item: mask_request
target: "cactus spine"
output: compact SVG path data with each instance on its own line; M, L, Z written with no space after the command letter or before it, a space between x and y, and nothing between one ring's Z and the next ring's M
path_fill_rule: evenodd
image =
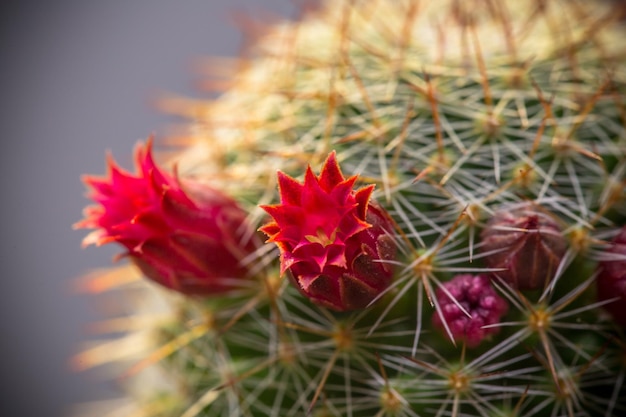
M110 287L115 298L131 299L134 312L116 324L128 333L106 346L87 350L76 359L85 366L130 360L124 379L135 396L134 410L140 416L617 416L626 414L626 337L602 304L625 302L626 298L597 300L595 282L598 260L626 263L626 259L604 255L626 221L626 28L609 2L572 0L372 1L329 1L297 22L275 25L261 38L226 92L214 103L173 98L163 104L167 110L189 118L181 137L191 138L177 160L179 176L201 179L233 196L249 212L249 240L269 221L261 207L279 203L277 171L300 180L308 163L316 174L332 151L345 176L358 175L357 187L376 186L372 197L394 222L395 258L379 260L395 268L392 282L364 309L338 312L310 302L281 271L278 249L270 242L242 260L254 278L220 297L188 297L147 284L126 266L95 278L91 285ZM452 329L450 317L471 319L476 309L487 308L468 295L472 290L445 285L461 275L487 286L497 308L481 332L459 337L458 323ZM490 220L503 211L525 218L502 223ZM493 226L507 237L495 242L490 237ZM515 270L516 281L504 279ZM159 307L145 305L158 299Z

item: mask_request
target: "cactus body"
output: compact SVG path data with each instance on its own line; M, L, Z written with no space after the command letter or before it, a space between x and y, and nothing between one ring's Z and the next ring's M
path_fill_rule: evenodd
M626 220L626 30L611 2L562 0L453 0L330 1L298 22L272 26L258 43L227 91L213 103L174 98L163 104L169 111L189 117L184 138L193 137L177 160L180 177L197 176L234 197L247 210L251 236L260 227L273 239L245 258L249 277L245 288L200 300L154 287L140 279L124 280L122 268L114 276L127 283L111 293L140 294L125 335L114 343L132 347L115 353L87 350L77 359L85 366L126 360L134 409L140 416L615 416L626 415L626 340L622 321L607 314L614 299L596 296L597 264ZM292 281L319 277L325 267L346 268L346 259L332 254L337 241L368 230L378 223L385 225L358 247L348 277L375 274L389 279L352 305L330 289L329 298L298 289L283 271L303 268ZM307 184L340 186L343 172L359 191L341 196L356 207L345 237L322 201L310 205L298 199ZM381 221L368 219L360 205L367 204L371 187ZM483 299L454 278L479 276ZM316 226L296 242L281 225ZM329 155L341 170L314 177ZM489 231L495 222L506 238L499 242ZM152 298L167 301L160 309L143 307ZM310 223L300 223L302 213L323 216ZM307 207L276 213L280 205L298 205ZM479 319L485 322L471 331L460 328ZM503 224L498 213L521 205L525 210L510 209ZM494 254L508 261L489 262ZM278 189L292 191L285 198Z

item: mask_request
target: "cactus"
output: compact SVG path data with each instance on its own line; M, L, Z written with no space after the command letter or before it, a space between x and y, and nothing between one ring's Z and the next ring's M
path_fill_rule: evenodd
M167 140L180 146L174 175L154 187L161 200L187 201L185 192L202 201L203 187L185 188L185 183L204 183L247 214L206 249L193 239L168 240L180 229L202 235L189 211L168 227L142 216L163 242L157 262L166 266L143 277L133 264L91 275L86 287L117 304L121 315L99 326L113 335L75 357L79 368L105 365L118 371L129 398L120 415L193 417L198 416L617 416L626 414L626 356L623 230L626 218L626 28L614 3L597 0L346 0L328 1L296 22L273 24L240 62L231 84L215 102L168 97L162 107L184 118L181 134ZM238 246L244 255L211 257L212 271L228 271L228 285L195 293L192 287L153 284L187 273L167 251L175 246L177 256L220 253L220 245ZM91 208L81 227L105 227L96 220L102 212ZM107 242L126 242L107 229ZM137 251L132 256L140 266L147 255ZM157 165L143 176L154 179ZM106 209L128 211L112 204Z

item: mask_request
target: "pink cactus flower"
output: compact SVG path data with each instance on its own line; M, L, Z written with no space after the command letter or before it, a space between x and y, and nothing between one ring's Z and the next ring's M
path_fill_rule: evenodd
M461 274L456 276L451 280L442 285L456 301L458 305L441 288L437 289L436 294L443 316L455 340L464 340L468 347L476 347L487 337L498 332L499 327L482 327L499 323L501 318L508 310L508 305L504 299L500 297L491 285L490 278L486 275ZM432 316L433 327L440 329L444 328L441 318L437 313ZM470 313L471 317L464 313ZM464 311L459 306L463 307Z
M357 177L344 178L333 151L327 158L318 177L307 167L303 185L283 172L278 173L279 188L281 203L262 207L274 220L259 229L269 236L268 241L278 244L281 255L281 273L290 272L292 280L302 293L314 302L337 311L345 311L364 308L391 283L393 272L389 261L395 259L396 249L392 236L393 223L382 208L370 202L373 185L353 190Z
M147 277L168 288L190 295L204 295L217 294L241 286L241 279L248 277L248 270L241 260L256 250L257 244L254 240L243 236L246 231L246 214L233 199L210 187L192 180L182 180L161 170L155 163L152 156L152 138L146 144L138 144L135 150L137 173L133 175L120 169L110 157L107 162L109 174L105 177L85 176L83 180L91 190L89 197L99 205L86 206L83 220L75 224L74 228L89 228L96 229L83 240L83 247L91 244L100 245L113 242L121 244L128 251L120 257L129 257Z
M606 251L606 258L599 263L598 268L598 274L596 282L597 286L598 300L603 301L614 300L604 306L605 310L612 316L615 322L621 326L626 328L626 226L624 226L612 242L611 246Z

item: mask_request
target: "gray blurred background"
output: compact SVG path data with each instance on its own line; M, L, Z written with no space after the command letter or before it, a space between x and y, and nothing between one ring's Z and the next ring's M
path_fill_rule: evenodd
M153 98L164 91L198 96L193 83L198 80L191 68L198 57L220 55L237 56L242 37L232 18L232 11L243 11L257 17L261 11L285 17L294 17L297 9L292 0L132 0L98 1L64 0L47 1L21 0L16 2L3 2L0 12L0 138L0 266L0 417L54 417L66 415L71 404L116 396L117 389L114 383L104 380L97 372L75 373L69 370L68 360L89 335L85 328L99 317L93 299L73 293L71 283L89 269L108 266L118 248L111 247L80 249L80 242L87 231L73 231L70 225L81 218L81 210L87 203L79 176L84 173L103 174L105 151L110 150L122 166L130 168L133 144L151 133L165 132L172 120L155 110L151 104Z

